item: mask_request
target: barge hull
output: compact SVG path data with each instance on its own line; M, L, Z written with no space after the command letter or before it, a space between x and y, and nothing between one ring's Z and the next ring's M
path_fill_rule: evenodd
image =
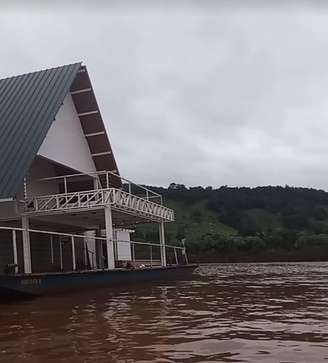
M0 298L19 295L24 296L34 296L59 293L64 292L85 289L120 286L142 282L152 282L170 280L180 280L190 278L197 265L186 265L182 266L176 266L138 269L131 270L127 269L64 272L60 273L51 273L8 275L0 275Z

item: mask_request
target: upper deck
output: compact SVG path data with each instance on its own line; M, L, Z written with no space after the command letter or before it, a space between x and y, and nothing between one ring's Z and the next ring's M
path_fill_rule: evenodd
M26 196L24 202L23 213L33 216L42 216L67 213L74 213L97 210L109 206L115 211L124 214L128 214L131 222L137 221L152 222L170 222L174 221L174 211L164 206L161 195L143 186L136 184L109 171L95 173L66 175L39 179L37 183L49 183L56 184L62 192L54 194ZM122 188L117 188L112 187L110 182L111 178L119 178ZM36 190L42 190L42 188L36 188ZM73 192L69 189L75 189Z

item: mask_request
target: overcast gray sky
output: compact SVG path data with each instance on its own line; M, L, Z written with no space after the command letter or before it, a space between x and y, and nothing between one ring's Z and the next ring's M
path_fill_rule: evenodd
M121 174L141 183L166 186L172 181L188 185L231 185L235 186L282 185L304 186L328 189L328 8L320 2L271 2L274 6L262 5L269 2L225 2L171 2L170 7L150 2L132 2L123 7L111 2L94 1L92 6L76 1L70 4L59 1L53 6L33 4L27 8L23 3L2 2L0 16L0 77L17 74L82 60L88 67L102 113L108 129Z

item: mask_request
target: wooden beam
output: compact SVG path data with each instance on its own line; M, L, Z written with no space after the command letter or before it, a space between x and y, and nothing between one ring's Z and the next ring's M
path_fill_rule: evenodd
M78 114L79 117L84 116L95 114L99 113L99 110L96 110L87 112L79 113Z
M98 132L97 132L85 134L85 137L91 137L95 136L104 135L105 133L105 131L100 131Z
M72 94L70 95L74 95L87 92L91 92L92 90L92 88L86 88L82 89L69 92Z
M100 156L109 155L113 153L109 151L107 152L103 152L95 153L91 154L93 158L94 157Z

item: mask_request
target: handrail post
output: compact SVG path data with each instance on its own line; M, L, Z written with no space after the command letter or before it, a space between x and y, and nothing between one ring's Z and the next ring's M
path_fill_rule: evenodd
M153 267L153 258L152 249L152 245L150 245L150 266Z
M50 241L51 257L51 263L53 266L54 262L54 243L53 234L50 234Z
M118 261L118 242L117 240L113 240L114 257L114 261Z
M63 271L63 257L62 244L62 240L63 239L59 238L59 244L60 260L60 270Z
M184 255L186 264L188 265L189 263L186 249L185 244L185 239L184 237L181 241L183 246L182 253Z
M68 191L67 188L67 179L68 178L64 177L64 190L66 195Z
M83 248L84 262L84 268L87 269L88 265L88 255L86 242L84 240L83 244Z
M135 245L134 241L131 241L132 251L132 261L135 262Z
M110 173L106 172L106 188L109 189L109 174Z
M14 272L17 273L18 271L18 263L17 246L16 230L13 229L12 232L12 238L13 250L13 254Z
M115 267L114 247L113 238L113 231L112 214L111 207L107 205L104 209L105 217L106 236L107 254L107 265L108 269L114 269Z
M174 252L176 264L176 265L180 264L178 262L178 258L176 249L174 246Z
M75 243L74 236L71 236L71 240L72 256L72 263L73 271L77 270L76 269L76 262L75 247Z
M98 179L95 177L93 177L93 188L94 190L98 190Z
M167 264L166 259L166 255L165 240L164 223L165 222L161 222L159 225L159 237L160 243L161 261L161 265L164 267L166 267Z
M184 250L185 259L187 266L189 264L188 257L185 247L184 249L183 252Z
M22 215L22 226L23 232L22 230L23 247L24 267L24 273L32 273L31 256L30 238L29 225L29 219L26 215Z

